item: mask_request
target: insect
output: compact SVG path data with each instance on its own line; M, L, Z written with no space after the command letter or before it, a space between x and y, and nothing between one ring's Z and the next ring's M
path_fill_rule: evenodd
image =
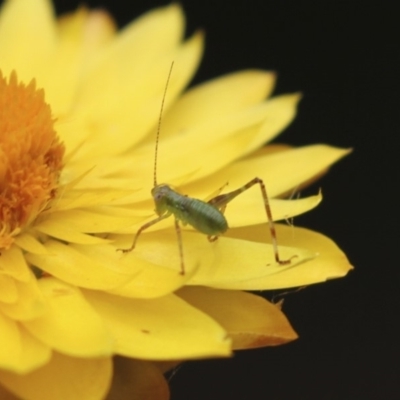
M219 236L227 231L228 225L224 212L229 202L245 191L258 184L260 188L263 199L271 236L275 260L279 265L285 265L291 263L291 258L287 260L282 260L279 256L276 233L273 221L272 214L264 182L260 178L256 177L241 187L228 193L222 194L212 198L207 202L180 194L167 184L157 184L157 170L158 148L162 117L166 94L172 71L173 63L172 63L169 72L162 100L161 105L156 136L154 162L154 170L153 174L154 185L151 192L155 205L155 211L158 216L154 219L146 223L139 228L133 240L131 247L117 250L127 253L134 250L140 234L145 230L172 215L175 217L175 228L177 235L180 260L180 274L184 276L185 270L182 237L180 222L184 225L189 224L198 231L206 235L210 242L217 240Z

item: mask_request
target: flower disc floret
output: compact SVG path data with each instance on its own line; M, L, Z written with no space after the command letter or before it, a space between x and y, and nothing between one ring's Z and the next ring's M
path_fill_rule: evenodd
M55 195L58 185L58 180L62 167L64 147L60 142L53 127L53 121L49 104L45 103L43 90L36 90L34 80L28 85L18 82L16 73L13 72L8 80L0 74L0 249L8 249L14 241L15 236L35 219L39 213L47 207L49 202Z

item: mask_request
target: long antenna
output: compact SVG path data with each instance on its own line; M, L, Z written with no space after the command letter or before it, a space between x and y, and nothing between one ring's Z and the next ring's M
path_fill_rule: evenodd
M174 63L175 62L172 62L170 68L165 87L162 100L161 106L158 123L156 137L155 153L154 160L154 187L158 186L157 185L157 167L158 151L158 147L160 132L161 127L163 110L167 91Z

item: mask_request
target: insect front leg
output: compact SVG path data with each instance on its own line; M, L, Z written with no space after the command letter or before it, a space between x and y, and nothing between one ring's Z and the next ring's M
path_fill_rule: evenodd
M140 235L143 231L159 222L168 217L171 215L167 213L160 216L148 222L139 228L139 229L136 234L132 243L131 247L126 249L118 248L117 251L122 251L123 253L127 253L132 251L135 247L138 239Z
M208 203L219 209L223 213L228 203L233 200L233 199L253 186L259 184L264 203L266 213L269 226L274 254L276 262L281 265L285 265L291 263L291 258L287 260L280 260L277 242L277 237L272 215L270 204L265 185L263 181L260 178L256 177L238 189L225 194L219 195L215 197L208 201ZM217 239L213 237L209 237L209 241L213 241Z

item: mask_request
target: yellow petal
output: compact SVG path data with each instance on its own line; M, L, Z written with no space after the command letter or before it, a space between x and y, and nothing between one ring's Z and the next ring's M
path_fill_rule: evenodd
M0 370L0 383L23 399L36 400L75 400L79 399L90 400L98 400L104 398L108 390L112 375L112 362L110 358L88 359L82 359L69 357L54 353L50 362L43 367L25 375L20 375L2 370Z
M183 35L185 22L183 13L181 7L176 3L165 7L161 7L150 11L137 18L120 32L117 39L118 43L115 51L118 51L121 58L129 56L132 60L136 59L137 63L142 63L142 66L137 65L136 68L142 68L148 61L153 60L161 53L166 52L176 47ZM130 49L127 55L122 53L125 49ZM140 54L140 60L137 59L137 54Z
M326 145L310 145L274 153L267 155L262 154L258 157L247 158L233 163L208 177L204 178L182 187L180 191L193 197L202 199L221 186L228 184L223 190L227 192L240 187L255 177L262 178L266 186L267 192L270 197L278 196L291 190L296 189L303 183L316 176L343 157L349 154L349 150L334 147ZM235 201L240 203L244 195L240 195ZM254 193L255 189L247 191Z
M60 239L66 242L73 243L84 244L89 245L106 243L107 240L94 236L82 233L77 230L72 226L66 225L56 218L50 218L52 219L47 219L35 225L35 229L40 232L46 234L55 238Z
M4 302L0 303L0 311L14 320L28 320L36 318L44 313L46 310L47 305L42 293L39 288L36 278L31 271L29 281L25 282L13 281L13 285L11 287L15 288L16 294L15 300L11 302Z
M249 280L265 278L273 274L280 273L287 268L293 268L297 265L315 257L315 252L297 247L287 247L279 246L280 255L282 259L292 259L290 265L286 266L277 265L275 261L272 247L269 243L269 233L267 225L263 225L264 230L261 235L260 230L257 241L251 241L247 238L242 240L236 239L226 236L220 237L216 242L210 243L205 236L199 233L184 231L182 235L184 263L188 280L186 284L195 285L202 285L226 288L239 288L246 285ZM174 271L177 275L180 270L180 261L176 233L171 229L143 234L133 252L137 258L142 258L146 261ZM120 248L126 248L131 244L125 241L116 242Z
M167 268L151 263L137 256L135 252L124 254L117 252L117 248L125 248L131 245L124 242L117 246L87 246L72 245L66 246L55 241L45 243L50 253L46 255L26 254L27 259L33 264L50 274L76 286L108 291L123 296L145 298L159 297L172 292L186 282L190 275L182 277L174 266ZM130 241L130 237L125 237Z
M169 295L155 299L129 299L118 296L113 296L102 292L85 290L84 293L87 299L102 317L115 338L116 353L135 358L160 360L181 359L215 356L228 356L230 352L230 342L226 337L226 332L212 319L174 295Z
M41 72L40 87L44 88L46 95L46 101L51 104L52 112L56 115L65 115L70 109L76 96L81 70L80 59L81 42L74 41L72 35L66 40L61 40L57 36L57 46L55 50L52 54L46 65L44 65ZM81 20L83 24L83 14Z
M49 308L47 312L41 317L23 323L27 330L50 347L68 355L84 357L97 357L111 354L113 347L112 339L108 331L100 317L85 300L78 289L61 282L54 278L43 278L39 280L39 284L47 300Z
M167 76L172 60L174 60L174 70L168 88L168 96L165 100L164 106L166 111L172 102L188 83L192 77L199 63L203 45L203 38L201 34L196 34L180 47L172 54L163 55L162 59L147 67L145 75L128 86L124 83L125 90L120 92L116 110L110 110L110 102L108 98L108 114L103 112L104 118L109 119L104 123L112 125L113 131L105 132L107 142L103 142L101 149L98 142L96 147L93 151L86 145L85 150L89 155L103 153L107 147L107 154L126 152L126 148L140 141L154 128L158 119ZM121 142L117 148L114 132L118 128L118 135L124 138L122 147ZM133 166L131 157L130 170Z
M303 286L323 282L327 280L345 276L353 267L350 264L345 255L332 240L321 234L304 228L296 227L291 227L279 224L276 224L279 248L281 245L288 246L296 245L307 248L311 251L318 255L313 259L292 268L282 269L281 273L246 281L233 286L233 288L248 290L269 290ZM259 241L262 233L265 228L262 226L255 226L248 228L237 228L229 231L229 236L240 238L244 238Z
M66 245L60 242L50 240L45 244L49 254L46 255L26 253L26 257L32 264L45 271L49 274L74 285L101 290L113 289L129 282L137 271L140 270L140 265L128 265L116 251L115 247L104 245L97 246L95 245L88 246L70 245Z
M183 20L179 6L174 5L167 8L149 13L147 24L133 24L131 28L124 30L113 43L110 49L90 72L85 80L76 105L77 114L82 113L83 123L80 129L75 131L81 134L82 128L87 130L89 126L94 137L84 143L79 156L88 162L93 156L113 155L123 152L135 143L141 140L156 123L160 112L161 101L171 61L175 59L176 69L169 89L169 97L166 101L166 107L187 84L197 67L202 49L202 35L196 35L184 44L179 45ZM149 36L143 36L156 21L158 25ZM119 96L109 96L110 90ZM116 135L122 138L116 141Z
M273 154L266 158L264 179L268 186L270 196L276 196L298 187L305 182L319 174L338 160L350 153L350 149L343 149L321 144L322 145L311 145Z
M297 338L297 334L294 331L286 318L276 305L270 303L261 297L248 293L237 291L218 290L209 288L195 287L187 287L179 290L177 294L192 305L209 315L221 324L226 330L233 341L233 349L243 349L278 345L286 343Z
M67 193L60 198L51 210L52 212L62 210L76 209L82 207L92 207L100 205L108 205L116 199L118 199L132 193L132 190L111 189L107 190L101 189L90 190L86 189L79 189L71 190L68 194L68 189L65 189Z
M0 271L9 276L10 276L19 281L26 282L30 279L31 274L30 270L22 253L21 249L16 246L12 246L10 249L5 252L2 252L0 259Z
M12 278L6 275L0 274L0 308L3 302L4 303L14 303L18 298L18 292L16 286L16 281Z
M45 247L45 246L29 233L25 232L26 233L22 233L15 238L15 244L22 249L29 252L37 254L46 254L48 253Z
M162 122L162 138L164 139L189 127L204 123L204 121L213 121L240 111L258 103L268 97L272 91L276 80L275 74L263 71L253 70L249 70L229 74L199 85L183 94L175 103L166 115ZM154 138L149 138L153 146L154 146Z
M294 116L297 103L299 99L299 95L287 95L274 98L264 103L252 107L230 116L214 121L208 121L193 127L189 127L178 135L165 139L160 138L158 165L158 180L175 185L185 183L182 178L193 180L202 178L215 172L232 162L254 150L276 135L290 123ZM144 188L134 194L137 201L146 199L151 188L154 162L154 145L148 145L135 152L134 159L141 167L141 176L133 175L131 179L132 188ZM225 184L228 179L224 179L215 186L212 191ZM264 121L269 128L263 128ZM150 177L143 182L143 176ZM128 158L125 162L128 170ZM185 166L184 171L181 166Z
M54 115L63 115L67 113L74 104L82 76L88 67L98 55L101 50L109 41L114 34L115 28L110 18L104 11L90 12L85 8L81 8L76 12L63 17L59 29L59 36L56 51L52 55L52 59L43 69L43 78L40 85L45 88L46 96L47 101L51 104ZM61 75L64 79L59 79Z
M115 38L116 30L116 26L110 14L101 9L94 9L89 11L86 7L80 7L74 12L63 14L58 18L58 30L61 40L71 40L83 43L89 53L88 55L81 54L90 60L90 55L96 54L95 51L100 48L101 49L113 39Z
M232 201L228 206L225 213L230 228L242 226L248 226L262 223L267 221L267 218L261 193L254 188L251 194L246 193ZM288 200L274 199L270 200L270 204L274 221L287 219L304 213L316 207L322 201L322 195L320 193L317 195L295 200Z
M191 152L193 146L179 147L169 153L174 155L173 160L160 157L160 170L173 171L177 157L180 162L179 175L182 175L182 165L187 165L188 171L195 171L190 180L198 179L215 172L230 163L258 148L267 141L271 140L287 126L294 118L299 97L297 94L279 96L250 109L245 113L238 113L225 120L214 121L208 126L199 126L194 129L194 133L201 135L202 139L196 139L195 143L196 151ZM186 149L182 154L177 154L178 149ZM208 137L208 142L203 142L203 137ZM200 133L203 131L208 134Z
M108 395L107 399L155 400L169 400L169 387L163 375L157 367L157 366L150 362L120 357L114 357L114 369L112 385Z
M137 257L135 252L131 252L123 255L124 260L128 261L132 259L132 263L138 264L139 261L141 265L141 271L125 284L107 291L110 293L125 297L149 299L163 296L173 292L177 289L185 284L190 278L192 274L188 273L183 277L179 272L178 274L177 265L173 268L168 268L152 263L146 263L146 261Z
M134 218L126 214L122 216L118 216L108 215L107 210L98 210L98 212L91 206L91 211L78 209L68 210L52 214L51 222L47 222L44 224L39 224L35 226L39 231L43 231L43 226L49 227L54 223L54 229L57 235L57 229L64 225L68 225L69 229L77 232L94 233L112 232L127 226L139 220L139 217ZM50 234L48 229L46 233Z
M56 42L56 28L53 14L52 3L48 0L9 0L3 3L0 15L0 55L2 72L7 75L13 70L18 71L18 77L26 83L30 82L33 77L37 77L42 66L46 64Z
M119 33L104 52L93 69L82 86L79 101L85 107L91 104L99 107L101 103L112 100L112 109L120 98L110 99L109 93L118 93L121 88L123 94L126 90L125 86L131 87L132 82L139 81L144 76L149 64L156 61L161 55L173 50L178 46L182 37L184 20L180 7L175 4L164 8L160 8L147 13L136 20ZM136 96L146 96L146 93L137 93ZM97 113L97 117L102 115Z
M7 318L0 313L0 341L2 344L0 347L0 370L4 369L18 373L27 373L43 365L48 362L51 356L50 348L38 340L13 320Z

